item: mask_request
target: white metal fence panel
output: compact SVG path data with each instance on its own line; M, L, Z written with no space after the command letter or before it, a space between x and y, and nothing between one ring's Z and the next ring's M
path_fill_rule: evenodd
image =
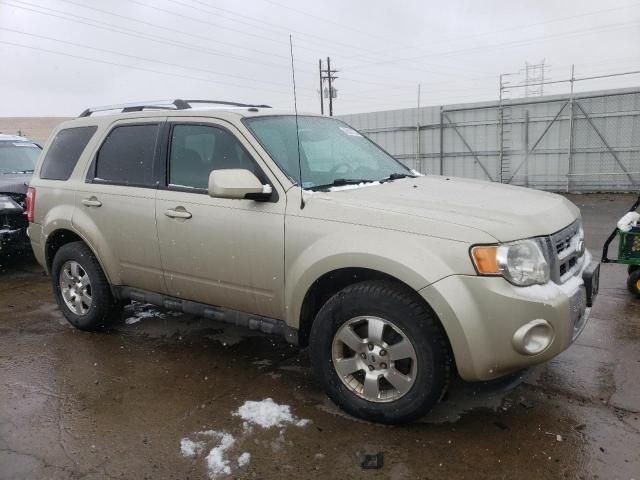
M570 96L539 97L534 100L523 100L399 110L342 116L344 120L363 132L408 166L424 173L438 174L482 179L555 191L630 191L640 189L640 90L625 89Z

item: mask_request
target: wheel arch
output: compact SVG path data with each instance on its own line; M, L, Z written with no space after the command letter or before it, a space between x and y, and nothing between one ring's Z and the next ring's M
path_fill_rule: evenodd
M300 309L298 332L298 342L300 346L308 346L309 337L313 323L319 310L329 298L348 286L370 280L385 280L398 286L413 296L418 301L427 307L433 314L441 328L444 335L448 342L446 331L435 312L422 296L409 284L394 276L378 270L361 267L345 267L332 270L321 275L310 285L305 294Z
M108 273L94 247L81 235L77 232L71 229L65 228L58 228L47 235L45 245L45 259L47 271L51 273L51 269L54 257L58 250L63 246L69 243L79 241L85 244L92 252L110 284L112 283Z

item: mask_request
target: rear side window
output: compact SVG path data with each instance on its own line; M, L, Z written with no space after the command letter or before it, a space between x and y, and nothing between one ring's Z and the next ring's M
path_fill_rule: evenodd
M87 144L97 129L94 125L93 126L81 127L70 128L59 131L51 144L43 161L40 173L40 177L44 179L57 180L67 180L70 176Z
M153 166L159 129L159 124L146 124L144 125L129 125L116 127L111 131L99 150L96 161L95 176L94 180L110 183L135 186L154 186Z

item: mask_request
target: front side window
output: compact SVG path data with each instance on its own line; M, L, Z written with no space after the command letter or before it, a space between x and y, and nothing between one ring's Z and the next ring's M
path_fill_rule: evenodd
M40 173L40 177L44 179L55 180L67 180L70 176L87 144L97 130L97 126L81 127L69 128L59 131L49 147L43 162Z
M298 157L298 142L295 116L250 117L244 121L254 135L284 172L300 185L300 166L302 170L302 184L304 188L314 188L336 184L380 181L397 176L411 176L413 172L385 152L379 147L343 122L325 117L298 116L298 129L300 152Z
M175 125L172 130L169 160L169 175L168 182L170 186L202 189L207 190L210 171L218 169L246 169L252 171L259 178L263 177L254 162L233 134L221 128L203 125Z
M39 147L32 143L4 141L0 143L0 174L8 174L31 173L33 172L41 151Z
M111 131L99 151L96 161L95 176L95 181L135 186L154 186L153 165L159 128L159 124L146 124L144 125L130 125L118 126Z

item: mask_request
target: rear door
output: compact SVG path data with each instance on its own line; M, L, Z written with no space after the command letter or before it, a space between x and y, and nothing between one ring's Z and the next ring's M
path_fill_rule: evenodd
M162 261L169 294L176 297L277 318L282 314L282 295L284 284L284 223L285 201L284 190L266 168L251 145L231 123L199 119L183 119L169 125L166 186L158 191L156 216ZM271 185L273 192L271 201L262 202L246 199L211 198L207 193L208 176L212 169L238 168L251 170L265 184Z
M158 183L156 162L160 155L162 129L165 124L165 118L145 118L119 121L113 125L98 149L87 174L86 181L76 195L77 214L88 217L82 220L82 224L100 256L102 262L107 264L107 270L112 271L111 280L114 284L130 286L161 293L166 292L160 259L155 221L155 200Z

